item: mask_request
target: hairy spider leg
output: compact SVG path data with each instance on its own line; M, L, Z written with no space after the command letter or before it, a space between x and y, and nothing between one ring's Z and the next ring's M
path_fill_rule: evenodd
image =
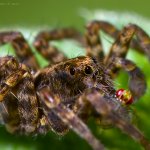
M129 88L132 94L134 100L140 99L139 98L143 95L144 95L145 92L147 87L146 80L144 75L140 68L136 66L137 65L130 60L126 60L128 59L122 58L117 57L113 59L112 65L112 67L114 63L117 68L121 68L126 71L129 75ZM109 74L113 74L112 70L111 65L110 65L107 70L107 71Z
M101 26L100 28L99 24L93 23L89 23L86 27L85 40L86 46L85 44L86 50L86 55L97 58L100 62L101 61L104 59L104 54L102 45L99 33L99 30L101 30Z
M113 59L116 57L118 57L125 58L128 50L129 50L130 42L132 39L135 31L134 29L129 27L130 26L125 26L127 27L124 27L113 44L112 45L108 54L105 58L104 63L105 64L107 65L105 66L110 66L108 65L112 64ZM112 72L114 72L114 74L118 72L116 71L120 70L118 69L117 68L114 63L113 66L111 65Z
M133 38L134 35L136 35L137 40L139 44L143 49L143 51L150 59L150 38L141 28L136 25L132 24L127 25L129 26L124 27L122 31L120 33L118 37L112 46L108 55L105 59L105 63L107 66L111 65L111 66L112 70L113 70L114 74L118 72L117 66L114 63L114 66L112 66L112 60L116 57L118 57L125 58L128 51L129 50L130 42Z
M67 60L67 57L59 50L50 43L52 41L56 40L69 39L73 39L79 41L81 43L82 41L81 36L79 32L72 28L65 28L61 29L57 29L50 31L43 31L41 32L37 35L33 44L35 48L39 51L40 54L52 64L53 64Z
M9 101L9 100L7 96L10 92L12 95L11 94L12 98L14 96L17 100L17 107L19 107L15 110L18 111L20 120L19 125L19 132L22 134L29 134L34 132L36 128L36 126L38 119L38 104L35 90L32 76L30 72L28 67L23 64L19 64L17 60L13 57L11 56L7 56L5 57L1 57L0 60L0 70L7 67L8 69L9 67L11 71L7 71L3 75L1 72L1 76L0 93L0 102L5 101L5 100ZM12 124L11 120L6 126L10 133L11 132L16 132L12 125ZM11 113L13 112L8 112Z
M18 126L20 119L19 121L19 116L17 111L15 110L17 110L17 106L15 102L16 100L16 96L15 98L12 94L8 94L5 96L1 96L0 109L1 107L0 111L1 119L2 123L6 125L6 128L9 128L10 123L11 125L11 130L9 131L14 132L12 131L19 129L15 127ZM9 56L5 56L7 57L0 58L0 82L1 84L4 80L6 75L8 76L12 74L12 72L18 71L17 70L19 65L17 61L16 61L14 57ZM8 97L9 101L7 103L7 99ZM8 127L7 125L8 123Z
M112 38L117 39L120 33L120 30L118 29L112 24L105 21L101 21L95 20L91 22L90 21L89 26L93 27L92 26L94 27L95 26L97 27L96 31L97 30L98 33L98 30L101 30L112 37ZM144 53L143 48L139 43L139 41L133 38L131 41L131 42L130 46L133 50L138 51L138 52L143 54ZM140 30L142 30L141 27ZM145 32L144 33L145 35Z
M129 73L130 80L129 81L129 87L133 95L133 97L135 100L142 96L145 93L146 89L146 83L144 75L140 69L131 61L124 59L125 58L128 51L129 50L130 42L133 38L134 35L136 35L138 41L139 39L139 44L143 47L143 51L148 54L148 53L150 50L150 44L149 45L148 40L150 43L150 38L149 37L142 29L135 25L131 24L130 24L124 28L123 29L120 33L118 37L112 46L108 55L105 59L105 63L107 67L107 73L111 75L112 78L114 78L117 74L120 69L121 68L122 68Z
M49 118L49 114L51 111L56 115L71 129L81 137L87 141L91 146L94 150L103 150L105 149L103 145L97 140L86 125L72 110L67 107L62 103L61 103L59 98L57 96L53 96L49 89L47 87L38 91L38 95L40 98L44 106L45 114L47 117L47 118L51 120L51 118Z
M117 111L117 110L114 109L113 105L110 105L112 104L108 102L111 97L106 97L98 91L97 90L93 88L86 91L85 92L82 96L81 100L83 100L83 104L85 102L89 102L99 114L103 116L104 119L109 120L109 122L110 122L118 128L123 132L124 132L136 141L140 143L145 149L145 150L149 150L150 148L150 143L140 130L129 122L124 119Z
M39 67L39 65L30 47L28 43L21 33L19 32L12 31L8 32L0 32L0 45L8 43L12 43L10 44L12 45L19 60L21 62L32 68L33 70L37 70Z

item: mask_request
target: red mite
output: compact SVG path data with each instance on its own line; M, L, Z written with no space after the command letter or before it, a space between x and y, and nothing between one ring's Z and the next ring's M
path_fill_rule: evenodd
M120 89L116 91L116 97L124 104L129 105L133 103L133 98L131 92L127 90L123 89Z

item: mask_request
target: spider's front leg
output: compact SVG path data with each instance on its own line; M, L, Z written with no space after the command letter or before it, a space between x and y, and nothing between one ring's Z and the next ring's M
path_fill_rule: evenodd
M8 110L8 115L6 119L4 115L4 119L6 126L7 130L12 133L30 134L34 132L36 129L37 124L38 120L38 104L36 95L32 76L28 67L23 64L19 64L17 60L14 57L8 56L5 57L1 57L0 60L0 89L0 102L3 103L6 108L7 112ZM13 103L12 99L14 99L15 97L15 101ZM15 102L16 106L14 107L13 108ZM12 106L11 104L12 101ZM16 108L15 110L13 109Z
M112 79L113 78L117 75L120 68L122 68L129 73L130 80L129 83L129 87L132 93L134 98L137 99L143 95L145 93L146 89L146 83L144 75L140 69L131 61L125 59L127 53L129 49L130 43L132 40L134 35L136 35L138 42L139 40L139 46L140 44L143 49L143 53L144 51L148 56L149 58L150 54L150 37L139 27L135 25L131 24L127 26L126 26L120 33L118 37L112 46L108 55L105 59L105 63L107 67L107 73L111 75Z
M105 33L109 35L115 39L117 39L121 32L121 31L117 29L114 25L105 21L102 21L97 20L90 22L87 26L87 32L89 33L93 32L92 33L96 32L95 37L96 35L95 39L98 39L99 38L99 34L97 34L100 30L105 32ZM143 47L140 43L139 45L139 40L133 39L131 41L130 47L134 49L132 50L135 50L143 54L144 53L143 48ZM136 27L133 27L133 28L137 28L136 31L137 29L140 34L139 36L144 39L146 36L146 39L148 39L148 35L139 27L135 25L131 25ZM93 43L96 43L96 40L93 39Z
M150 148L150 143L145 137L139 129L133 125L127 120L123 117L121 117L125 114L121 114L117 112L120 111L121 111L121 108L123 113L123 106L120 104L117 105L118 102L117 101L114 97L109 97L109 95L105 95L93 88L94 89L90 89L85 92L84 95L81 96L79 100L80 107L83 108L88 104L90 104L97 112L101 116L108 122L110 122L115 126L118 128L123 132L124 132L134 139L136 141L140 143L145 149L145 150L149 150ZM80 116L80 112L78 112L79 114ZM118 106L119 105L121 106Z
M144 74L143 73L140 68L135 65L131 60L129 60L122 58L117 57L113 59L111 64L107 69L107 73L113 76L113 68L114 64L117 68L121 68L126 71L129 75L129 88L131 92L134 99L135 100L136 100L141 97L145 93L147 86Z
M63 29L58 29L50 31L43 31L41 32L37 35L33 44L36 49L41 53L41 55L53 64L64 61L65 60L67 60L67 57L60 51L55 47L50 44L50 42L55 40L70 39L74 39L80 42L82 41L81 36L79 32L71 28L65 28Z
M71 129L75 132L81 137L87 141L92 147L95 150L102 150L106 149L104 147L94 136L83 121L70 109L60 102L60 100L57 96L53 96L53 95L49 89L50 88L46 87L38 91L38 95L40 99L42 102L44 109L44 113L48 119L48 120L50 119L51 120L50 116L50 112L52 112L57 116L58 116L63 123L64 123Z
M19 32L9 31L11 32L0 32L0 45L8 43L12 43L10 44L12 45L19 60L21 62L25 64L35 70L37 70L39 67L37 60L36 60L32 51L29 45L21 33Z
M150 38L146 32L138 26L134 24L129 24L129 25L123 28L123 29L118 36L116 40L112 46L108 55L105 59L105 64L109 66L112 62L112 60L114 57L118 57L125 58L129 49L130 43L133 39L133 37L135 34L137 39L138 45L140 45L141 46L143 51L145 54L146 55L150 58ZM117 72L117 68L114 64L113 71L114 69L116 73Z
M101 21L92 21L87 25L86 32L85 36L86 46L87 55L96 57L99 61L104 61L104 63L106 62L109 57L104 58L104 55L101 40L99 36L99 31L103 31L112 36L116 38L119 35L120 31L116 29L113 25L107 22ZM126 44L124 48L124 52L126 52L126 50L129 46L129 43L133 34L132 30L131 33L128 32L129 36L126 36ZM117 45L117 50L122 47L122 42L119 37L118 39L119 39L115 45ZM124 32L125 28L124 30L121 32Z

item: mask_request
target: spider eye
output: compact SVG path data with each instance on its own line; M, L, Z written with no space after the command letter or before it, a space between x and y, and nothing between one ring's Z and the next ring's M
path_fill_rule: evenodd
M70 69L70 73L71 75L75 75L75 68L71 67Z
M91 74L93 71L91 67L90 66L86 66L85 69L85 74Z

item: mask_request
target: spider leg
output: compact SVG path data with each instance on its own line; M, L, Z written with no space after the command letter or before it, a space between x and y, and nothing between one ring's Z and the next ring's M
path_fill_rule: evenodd
M0 57L0 79L1 83L0 88L1 86L0 91L0 102L4 100L3 99L10 90L10 88L15 86L14 82L19 82L20 77L21 79L22 74L24 74L23 70L18 70L20 71L16 70L19 68L19 64L17 60L13 57L11 56L8 56L4 57ZM16 73L16 76L13 75Z
M33 44L35 48L39 51L41 55L53 64L66 60L67 58L64 54L55 47L50 44L49 42L56 40L59 40L67 38L68 39L74 39L80 42L82 41L80 34L75 30L71 28L65 28L61 29L58 29L50 31L43 31L41 32L37 35L35 40Z
M147 86L144 74L143 73L140 69L140 68L137 67L135 63L134 63L130 60L129 60L122 58L117 57L112 60L113 63L112 64L108 66L108 68L106 72L112 76L114 76L114 74L113 69L114 63L117 68L121 68L125 70L129 75L129 88L133 96L133 97L135 100L142 96L145 93Z
M100 25L96 22L91 22L93 23L89 23L86 28L85 39L86 53L88 54L85 54L92 57L96 57L99 61L102 61L104 58L104 54L102 45L101 40L99 36L99 30L101 29Z
M5 98L3 95L1 100L4 100L0 102L0 113L1 111L0 115L1 117L0 121L1 119L2 121L6 126L7 128L7 124L11 124L11 128L10 130L8 129L10 132L14 132L12 131L17 130L16 128L16 124L18 124L18 118L19 118L17 114L16 113L17 107L15 106L17 106L15 102L15 100L16 100L14 96L11 95L13 94L7 94L7 95ZM8 56L6 57L0 58L0 83L2 83L5 78L6 74L7 76L11 75L11 73L16 71L19 65L17 61L16 61L14 57ZM9 99L8 103L7 100L7 99ZM11 108L15 108L15 112L14 109ZM12 113L9 113L10 112Z
M33 69L36 70L39 68L38 62L37 62L31 49L29 45L23 36L20 32L15 32L12 31L8 32L0 32L0 45L8 43L11 43L13 47L20 62L22 62Z
M122 68L129 73L130 78L129 83L129 87L132 93L134 98L137 99L143 95L145 93L146 89L146 83L144 75L140 69L131 61L124 59L126 55L129 48L130 41L132 40L134 35L136 35L137 39L139 42L139 43L143 49L144 52L150 56L148 53L150 52L150 39L148 35L139 27L135 25L131 24L127 26L122 30L117 39L112 46L108 55L105 59L105 63L107 66L107 70L108 74L110 74L112 78L115 77L120 69L121 68Z
M35 131L38 118L38 108L37 104L38 104L35 90L33 81L32 76L28 68L28 67L23 64L19 64L15 58L10 56L7 56L5 57L0 58L0 70L6 68L6 67L9 68L9 71L5 71L7 72L4 74L1 73L1 77L0 92L0 102L7 100L7 95L12 94L11 96L15 96L15 97L17 100L17 104L18 108L15 110L18 111L20 120L19 125L19 132L22 133L29 134L34 132ZM7 129L11 132L15 132L13 128L12 127L12 122L8 122L7 127ZM9 113L14 113L10 111ZM17 89L16 87L17 85Z
M139 129L126 120L119 114L117 110L118 106L113 105L110 103L112 98L108 96L105 96L98 91L94 89L89 89L91 90L86 91L82 97L81 96L80 101L82 101L82 103L89 102L99 114L103 116L103 118L104 118L110 122L118 128L123 132L124 132L134 139L134 140L138 142L147 150L149 150L150 148L150 144L148 140L147 140ZM122 107L124 106L119 106Z
M94 29L98 31L94 31L97 32L99 31L97 30L101 30L104 31L104 32L112 37L112 38L117 39L120 33L120 30L118 29L112 24L105 21L101 21L95 20L91 22L90 21L89 26L94 27L95 27ZM131 42L130 47L134 50L139 52L143 54L144 53L143 48L139 43L139 41L135 39L132 39ZM138 30L142 30L141 28Z
M133 24L128 25L131 27L129 28L133 28L135 30L135 34L137 39L137 41L142 48L143 52L144 50L145 55L147 55L150 61L150 37L142 28L137 25Z
M112 63L112 59L116 57L120 57L125 58L128 50L129 50L130 42L133 37L133 36L135 32L136 31L132 28L129 27L131 26L128 26L124 28L123 29L120 33L118 37L111 47L109 53L106 57L104 61L104 62L106 65L110 65ZM117 72L117 70L115 66L114 67L115 72Z
M73 111L65 106L65 105L61 103L59 98L57 96L53 96L49 89L48 88L44 88L38 91L38 95L40 98L44 106L45 114L49 119L49 115L50 111L51 111L61 119L64 123L81 137L87 141L92 147L95 150L104 150L104 146L97 140L88 128L80 118L75 115Z
M137 40L139 44L142 48L143 52L149 57L150 57L150 38L139 26L132 24L130 24L124 28L120 33L118 37L112 46L108 55L105 59L105 63L108 67L108 69L110 64L111 66L112 72L116 73L116 75L119 70L119 68L117 68L116 64L113 64L112 66L112 62L115 57L118 57L125 58L126 55L128 51L130 45L130 41L132 40L134 35L136 35Z

